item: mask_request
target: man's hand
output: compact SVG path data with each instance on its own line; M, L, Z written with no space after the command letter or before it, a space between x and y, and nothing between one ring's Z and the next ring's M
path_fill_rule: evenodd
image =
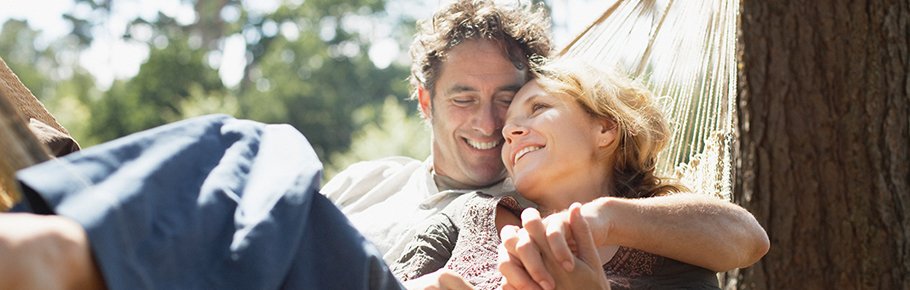
M441 269L437 271L403 283L406 288L412 290L420 289L425 290L474 290L473 286L468 283L462 276L448 269Z
M0 289L104 289L102 278L92 258L86 233L82 227L73 221L59 216L44 216L28 214L0 214L0 258Z
M501 234L503 242L499 249L499 267L504 276L504 289L608 289L608 284L602 270L603 262L592 237L589 225L582 216L580 204L575 203L569 210L549 216L543 222L535 209L527 209L522 215L523 230L513 226L504 228Z

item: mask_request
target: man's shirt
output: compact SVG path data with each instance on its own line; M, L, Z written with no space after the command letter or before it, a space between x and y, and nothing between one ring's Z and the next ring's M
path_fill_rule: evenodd
M450 204L456 197L469 192L478 191L495 196L514 195L514 189L510 182L500 182L489 187L480 189L448 190L440 191L434 181L432 167L432 156L423 162L411 158L403 157L391 157L382 159L357 163L347 168L332 179L320 191L337 205L359 231L379 249L387 263L392 264L402 254L406 245L416 237L418 225Z

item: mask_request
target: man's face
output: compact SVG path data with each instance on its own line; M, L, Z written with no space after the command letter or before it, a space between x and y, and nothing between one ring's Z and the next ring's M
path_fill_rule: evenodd
M487 40L467 40L451 49L446 60L442 62L442 68L434 89L431 101L429 92L421 90L419 97L421 109L430 119L433 131L432 149L434 168L437 174L449 177L465 185L477 188L487 186L500 181L505 177L504 167L500 156L503 140L501 133L506 112L514 95L526 81L527 74L524 70L520 70L508 59L504 48L495 41Z

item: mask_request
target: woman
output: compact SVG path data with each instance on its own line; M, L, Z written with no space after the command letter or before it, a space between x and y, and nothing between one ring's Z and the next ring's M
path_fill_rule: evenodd
M567 209L573 203L590 201L602 196L637 198L669 194L679 191L680 187L655 176L654 165L657 154L666 144L670 131L669 126L649 92L623 78L602 72L578 60L560 59L535 69L535 79L523 87L512 100L502 133L506 141L502 153L503 161L518 192L526 199L536 204L541 213L547 215ZM392 268L396 275L405 280L418 277L444 267L454 271L479 288L495 288L501 284L501 277L496 270L496 248L500 241L498 233L504 226L518 224L517 214L521 208L516 200L509 198L497 199L481 194L463 196L454 201L465 205L455 206L428 221L428 230L410 245L405 253ZM599 256L608 262L603 266L603 274L613 281L613 286L635 288L668 286L698 288L718 288L712 271L631 249L613 246L599 249Z

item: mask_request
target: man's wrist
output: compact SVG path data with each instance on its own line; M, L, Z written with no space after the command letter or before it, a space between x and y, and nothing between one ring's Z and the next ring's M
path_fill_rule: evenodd
M614 197L601 197L583 205L581 212L590 226L591 232L596 246L601 247L615 244L612 235L614 231L614 224L615 218L611 215L615 212L610 209L618 202Z

